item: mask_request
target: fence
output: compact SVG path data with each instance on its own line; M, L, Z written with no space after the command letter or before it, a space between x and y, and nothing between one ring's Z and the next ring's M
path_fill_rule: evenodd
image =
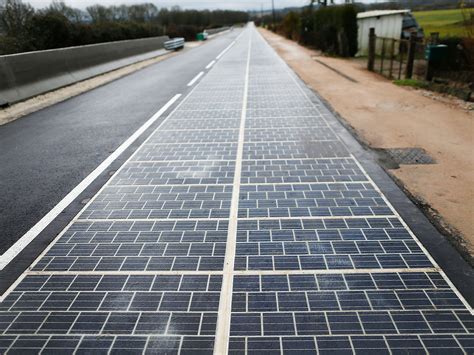
M405 39L395 39L375 36L375 32L371 31L369 39L369 48L368 69L372 71L377 72L390 79L417 78L423 78L426 74L427 64L424 57L425 45L421 42L417 41L414 35L409 40Z

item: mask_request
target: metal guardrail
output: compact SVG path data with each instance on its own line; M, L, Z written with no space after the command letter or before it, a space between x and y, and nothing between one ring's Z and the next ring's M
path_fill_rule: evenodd
M174 38L170 40L165 42L164 44L164 48L168 50L177 50L183 48L184 46L185 41L184 38Z

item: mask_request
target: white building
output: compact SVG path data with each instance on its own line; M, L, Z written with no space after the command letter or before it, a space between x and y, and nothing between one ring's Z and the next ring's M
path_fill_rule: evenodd
M369 32L370 28L374 27L376 36L388 38L399 39L401 38L403 22L404 16L411 11L409 10L378 10L374 11L362 12L357 14L358 32L358 56L367 55L368 53Z

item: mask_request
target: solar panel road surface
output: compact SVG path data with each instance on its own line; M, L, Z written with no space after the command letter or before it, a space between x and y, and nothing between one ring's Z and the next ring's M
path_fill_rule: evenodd
M22 276L0 303L0 352L64 353L249 354L426 354L472 354L474 350L474 318L467 304L334 131L328 120L334 120L322 103L310 99L295 76L250 25L170 115Z

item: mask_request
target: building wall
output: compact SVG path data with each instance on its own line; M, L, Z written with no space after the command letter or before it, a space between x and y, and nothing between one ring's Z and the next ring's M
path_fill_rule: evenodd
M373 17L358 19L358 55L363 56L368 54L368 45L370 28L374 27L376 36L396 39L400 39L402 30L403 14L395 14L391 15L387 15L378 17ZM379 52L381 48L376 48L377 52Z

